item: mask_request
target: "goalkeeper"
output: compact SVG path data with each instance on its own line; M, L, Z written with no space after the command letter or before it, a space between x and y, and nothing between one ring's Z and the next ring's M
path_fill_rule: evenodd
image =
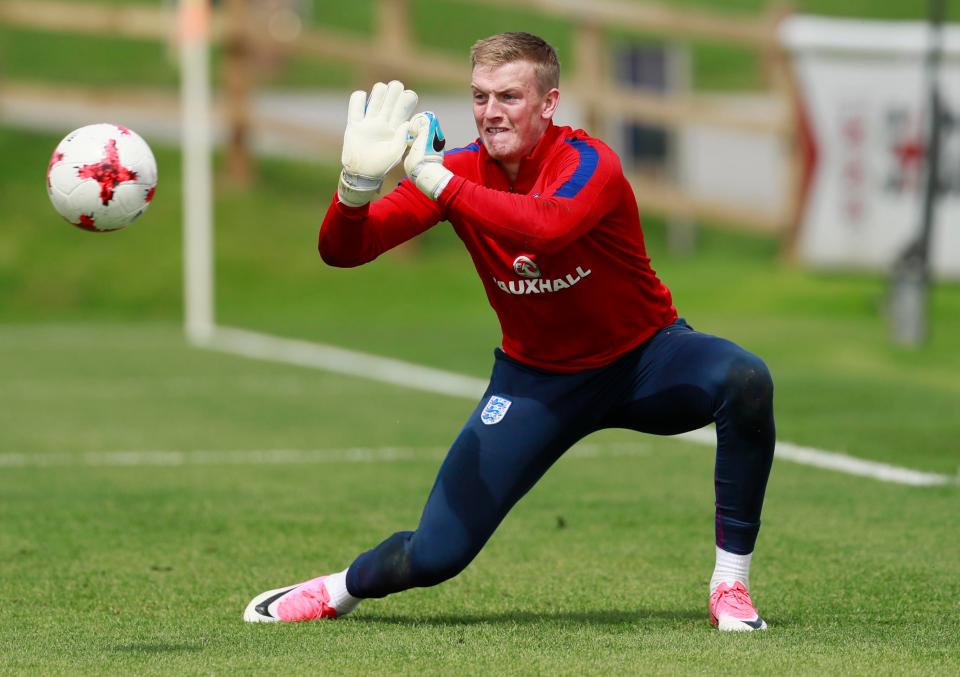
M445 220L450 222L471 256L502 329L489 386L444 459L415 531L399 531L357 558L344 571L262 593L251 601L243 615L247 621L298 621L345 616L364 598L378 598L414 587L435 585L458 574L472 561L511 508L568 448L584 437L603 428L627 428L650 434L674 435L716 422L715 519L716 564L709 590L710 619L722 630L748 631L766 628L749 595L749 569L775 444L771 378L763 361L727 340L698 332L678 317L669 292L652 270L645 248L636 202L616 155L606 145L583 131L552 124L559 99L559 63L551 45L527 33L505 33L479 41L472 49L472 101L479 138L471 144L443 153L443 137L435 116L422 113L410 119L418 98L397 82L374 85L370 95L356 91L350 99L339 186L319 232L319 251L325 263L343 267L359 266ZM377 200L384 175L403 158L408 179Z

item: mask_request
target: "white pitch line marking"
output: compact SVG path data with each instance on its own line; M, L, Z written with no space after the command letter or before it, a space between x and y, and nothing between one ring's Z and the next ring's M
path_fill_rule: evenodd
M358 448L234 450L166 451L130 451L67 453L0 453L0 467L11 468L36 467L165 467L239 465L270 465L420 461L439 461L445 456L447 449L442 447L356 447ZM650 453L645 445L632 443L593 444L587 443L575 446L565 455L578 458L615 457L639 457Z
M382 447L376 448L314 449L308 450L290 449L240 450L157 451L129 451L31 454L17 453L0 454L0 467L68 467L72 466L103 467L181 466L302 464L347 462L352 463L412 460L432 454L437 456L444 451L440 448L419 448Z
M196 345L255 359L281 362L298 366L320 369L353 377L361 377L398 386L478 401L487 387L487 381L449 371L422 366L402 361L307 341L283 338L245 330L217 326L209 338Z
M960 478L936 473L921 471L863 459L837 452L827 451L778 440L776 444L775 459L832 470L846 474L864 477L887 482L916 486L939 486L960 483ZM705 428L676 436L691 442L712 446L716 444L715 430L711 428Z
M488 384L485 380L452 372L308 341L289 339L246 330L217 326L209 338L195 345L247 357L320 369L433 393L476 400L482 396ZM882 481L915 486L935 486L960 483L959 477L921 471L858 458L846 454L806 447L778 440L775 458L777 459ZM712 446L716 444L715 433L711 427L676 436L688 441Z

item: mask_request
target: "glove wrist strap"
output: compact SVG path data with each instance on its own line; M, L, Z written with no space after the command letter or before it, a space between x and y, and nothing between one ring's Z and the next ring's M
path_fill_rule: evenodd
M422 192L433 200L437 200L446 186L453 177L453 173L437 162L428 161L419 163L410 173L410 177L414 183Z
M341 183L354 190L378 192L383 184L383 176L374 177L348 172L345 168L341 173Z
M366 183L370 188L359 188L352 184L353 182L347 180L347 173L343 172L340 177L337 194L341 202L352 207L360 207L372 201L376 196L382 180L374 183ZM358 175L350 175L355 177Z
M443 192L447 185L453 177L453 173L448 171L441 179L434 189L432 196L434 200L438 200L440 196Z

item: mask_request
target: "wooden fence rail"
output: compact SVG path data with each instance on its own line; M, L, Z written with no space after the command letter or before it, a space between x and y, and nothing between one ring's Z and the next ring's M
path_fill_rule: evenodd
M12 26L29 29L117 36L165 41L171 37L175 28L175 15L171 10L158 7L131 5L107 5L83 2L66 2L54 0L11 0L0 3L0 21Z
M782 9L782 4L774 4L771 11L763 16L725 11L720 12L686 6L680 7L664 3L646 2L634 2L627 0L499 0L484 0L484 5L495 5L516 9L526 9L570 20L575 25L593 25L607 28L681 39L692 39L721 43L736 43L744 46L764 49L777 46L776 35L772 29Z

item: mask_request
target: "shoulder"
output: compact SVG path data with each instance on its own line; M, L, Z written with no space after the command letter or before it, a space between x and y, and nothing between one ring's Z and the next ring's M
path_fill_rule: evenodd
M622 180L624 174L619 158L607 144L582 130L565 127L560 129L561 133L554 146L553 172L557 179L563 179L565 183L556 190L555 195L561 197L575 197L589 185L606 186L612 181Z
M566 160L574 160L580 163L609 166L619 168L620 160L616 153L604 142L598 138L592 136L582 129L574 129L567 126L559 128L560 133L555 152Z

